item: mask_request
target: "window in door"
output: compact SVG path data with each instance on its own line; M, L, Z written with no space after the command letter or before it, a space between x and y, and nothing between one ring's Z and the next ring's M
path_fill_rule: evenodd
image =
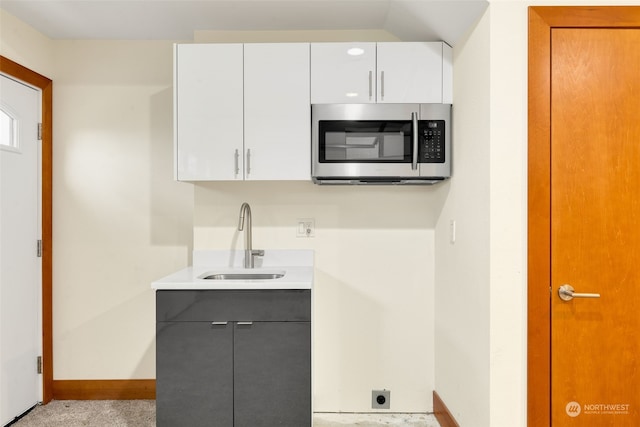
M13 116L8 113L4 108L0 107L0 147L12 149L17 150L17 120L15 120Z

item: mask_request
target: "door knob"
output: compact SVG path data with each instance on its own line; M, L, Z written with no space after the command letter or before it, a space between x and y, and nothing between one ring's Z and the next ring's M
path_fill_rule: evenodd
M558 294L560 298L564 301L569 301L575 298L599 298L601 294L595 293L580 293L574 292L574 288L568 284L563 284L558 290Z

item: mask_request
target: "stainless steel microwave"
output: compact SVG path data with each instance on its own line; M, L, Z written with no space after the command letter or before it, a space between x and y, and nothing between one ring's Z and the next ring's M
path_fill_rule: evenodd
M312 180L318 184L433 184L451 177L451 104L317 104L312 106Z

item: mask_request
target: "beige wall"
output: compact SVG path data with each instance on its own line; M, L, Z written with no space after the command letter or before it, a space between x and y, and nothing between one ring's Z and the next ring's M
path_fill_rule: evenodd
M12 15L0 9L0 55L8 58L19 64L47 77L53 80L54 64L53 42L49 39Z
M53 228L53 321L54 379L110 379L151 378L155 377L154 296L149 286L152 280L178 269L189 262L192 246L193 188L172 180L172 42L52 41L8 13L0 10L0 53L5 56L54 80Z
M172 181L172 46L171 42L55 41L56 77L54 84L54 299L54 379L118 379L155 377L155 300L149 282L188 264L192 245L193 188L189 185Z
M436 187L320 187L308 182L243 182L195 184L194 244L196 249L243 247L242 236L236 232L239 207L244 200L252 205L254 230L253 236L254 248L307 248L315 250L314 338L314 411L371 411L371 390L385 388L392 391L392 410L425 412L432 409L431 394L434 384L433 321L434 258L433 251L433 228L443 201ZM361 41L398 40L390 33L374 31L213 32L197 32L196 39L200 42L346 41L357 39ZM316 236L308 239L296 237L296 218L315 218Z
M308 183L283 183L248 182L198 184L195 188L194 242L196 249L244 247L243 235L236 231L239 208L244 200L252 205L254 248L311 249L315 250L314 315L314 410L319 411L371 411L371 390L385 388L392 391L392 410L397 411L426 411L431 409L431 392L433 388L433 226L442 202L435 188L321 187ZM316 227L314 238L296 238L296 218L314 218Z
M454 50L454 90L455 144L454 177L448 184L430 188L327 188L304 183L214 183L193 185L172 182L171 117L171 44L167 42L52 42L0 10L0 53L54 79L54 251L54 342L56 379L116 378L150 378L154 376L154 303L149 281L189 264L191 248L222 248L240 244L234 229L239 204L246 199L254 208L256 246L316 249L315 398L316 410L365 410L369 405L369 390L374 387L391 388L393 410L428 410L433 384L463 426L525 426L526 411L526 155L527 7L532 4L577 4L576 2L491 1L489 11ZM315 217L317 230L315 239L295 239L295 218ZM244 41L245 34L196 33L198 41ZM301 40L300 35L251 35L260 40ZM449 244L449 220L457 220L457 244ZM371 39L382 37L376 30Z
M454 108L453 127L454 177L446 184L447 198L435 229L435 261L436 265L435 294L435 388L461 426L484 426L489 425L489 291L490 287L489 266L489 208L489 157L490 153L489 102L489 42L490 20L488 10L477 24L454 48ZM456 234L455 243L451 243L451 221L455 221Z
M458 175L451 182L451 192L435 230L436 276L436 389L444 394L443 398L462 426L526 426L526 377L527 303L526 299L527 165L527 7L533 5L570 5L603 4L597 1L546 1L490 0L489 10L466 39L454 48L454 106L456 157L456 172L463 166L467 151L460 145L471 145L473 138L485 144L484 148L475 147L473 155L488 166L487 171L480 165L469 165L479 173L477 183ZM476 238L478 242L467 241L463 247L450 247L446 236L449 218L462 218L474 227L485 226L485 230L458 228L459 237ZM454 287L464 298L459 305L447 299L452 296L448 286ZM457 272L449 268L454 265L473 267L471 272ZM607 5L639 5L638 1L615 1ZM467 294L478 296L475 302L467 298ZM477 199L479 190L484 200Z
M254 209L254 244L266 248L310 248L316 251L316 278L314 339L315 409L329 411L369 411L372 388L392 389L392 408L398 411L430 411L433 386L433 228L442 202L435 188L349 188L317 187L310 183L212 183L195 185L172 182L172 42L97 41L51 41L39 36L53 62L48 69L54 80L54 379L106 379L151 378L155 376L154 295L149 282L190 264L190 251L194 248L229 248L237 244L236 221L240 203L247 199ZM205 33L196 36L211 41L354 40L396 40L392 35L378 30L369 32ZM313 217L316 221L316 238L304 239L295 238L296 218ZM37 55L42 47L20 39L11 48ZM15 18L2 16L15 26L38 35Z

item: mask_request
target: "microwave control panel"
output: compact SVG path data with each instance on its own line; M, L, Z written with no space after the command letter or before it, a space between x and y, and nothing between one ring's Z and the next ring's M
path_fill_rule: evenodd
M420 120L418 127L419 148L418 153L419 163L445 163L445 120Z

